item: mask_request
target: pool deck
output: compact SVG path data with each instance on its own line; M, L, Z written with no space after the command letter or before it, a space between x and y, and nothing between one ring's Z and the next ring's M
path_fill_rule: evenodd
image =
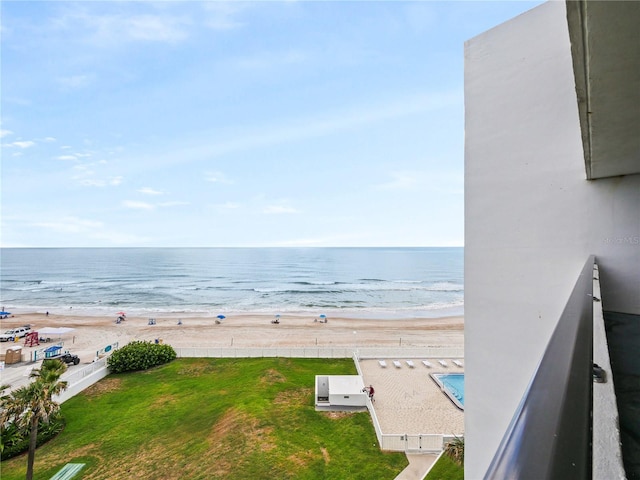
M375 389L375 402L374 407L383 433L398 434L441 434L461 436L464 432L464 412L455 406L428 374L433 373L464 373L464 368L455 365L447 358L448 367L442 367L437 361L431 361L433 366L429 368L420 363L422 359L408 358L389 358L385 359L360 359L360 365L365 385L373 385ZM396 479L409 480L421 480L436 459L438 455L422 454L407 454L410 464ZM380 367L377 360L386 360L387 368ZM393 360L400 360L402 367L397 369L393 364ZM414 368L408 366L405 360L413 360Z
M379 366L377 359L366 359L359 361L365 385L373 385L375 389L375 410L383 433L414 434L452 434L459 435L464 433L464 412L458 409L429 376L430 373L463 373L464 369L451 364L446 368L436 364L430 369L421 364L419 359L413 359L415 367L409 368L402 359L403 366L396 369L390 361L385 369Z

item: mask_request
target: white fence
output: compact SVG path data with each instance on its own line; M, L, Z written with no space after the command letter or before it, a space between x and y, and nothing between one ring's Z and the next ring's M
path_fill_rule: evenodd
M62 403L108 375L109 371L107 365L107 358L103 358L99 360L71 373L64 373L60 379L66 381L68 385L66 390L54 398L58 403Z
M58 347L59 351L61 351L64 345L64 342L55 342L41 348L32 351L30 355L30 362L34 362L48 358L45 350L46 350L52 347Z
M359 348L351 347L216 347L205 348L193 347L174 348L178 358L246 358L269 357L308 358L350 358L355 356L361 358L464 358L464 348L457 346L430 346L428 347L363 347Z
M383 433L371 399L367 399L367 407L370 413L379 445L381 450L386 451L400 451L410 453L434 453L441 452L447 443L456 437L452 435L440 434L387 434ZM361 369L358 356L354 353L353 360L359 375L363 378L363 373ZM459 351L455 351L453 355L433 355L437 357L455 357L462 358L463 354ZM412 357L416 357L419 355L409 355L403 350L404 355L385 355L407 358Z

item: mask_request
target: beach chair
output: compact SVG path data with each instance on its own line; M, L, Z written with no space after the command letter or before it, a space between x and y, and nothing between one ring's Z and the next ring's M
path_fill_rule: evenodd
M399 361L395 360L394 359L393 363L396 368L401 368L401 363Z
M438 363L443 367L448 367L448 365L446 361L442 360L438 360Z
M406 360L406 364L411 368L414 368L415 366L412 360Z
M380 360L378 361L379 365L383 368L386 368L387 366L387 364L385 360Z
M457 366L462 368L463 366L462 362L458 360L453 360L452 362Z
M432 365L429 361L425 360L423 360L422 363L423 363L425 367L430 368L432 367Z

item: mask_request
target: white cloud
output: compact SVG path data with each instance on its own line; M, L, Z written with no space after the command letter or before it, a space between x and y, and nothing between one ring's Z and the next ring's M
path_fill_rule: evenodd
M288 206L280 205L270 205L263 208L263 213L268 214L291 214L300 213L296 209Z
M170 201L168 202L162 202L157 204L158 207L167 207L182 206L189 205L189 202L179 201Z
M137 201L127 200L126 200L122 202L122 206L132 209L151 210L152 210L156 207L154 205L149 203Z
M233 182L229 179L228 179L224 173L220 172L205 172L205 180L209 182L215 183L232 184Z
M390 174L391 178L388 182L377 185L373 188L380 190L411 191L419 189L435 192L457 194L463 192L463 174L459 172L435 171L397 171Z
M177 17L168 16L164 17L156 15L141 15L129 18L126 27L131 38L134 39L148 41L175 42L186 39L188 32L184 25L185 21Z
M7 144L3 145L5 146L10 147L16 147L24 149L32 147L36 145L37 144L33 141L14 141L14 142Z
M92 220L86 220L71 216L61 218L59 221L40 221L31 223L32 226L53 230L62 233L83 233L96 228L103 228L103 222Z
M284 65L292 65L301 63L306 60L307 56L302 52L294 50L283 52L267 52L257 56L243 58L238 60L236 64L239 68L251 70L279 68Z
M362 245L362 239L367 238L370 234L362 232L358 232L357 234L352 233L336 234L321 237L309 238L301 238L277 241L273 242L268 245L261 245L263 246L286 247L301 247L324 246L347 245Z
M147 237L140 236L122 231L122 230L103 230L99 231L93 231L87 237L98 240L105 240L116 245L132 245L148 243L151 239Z
M92 84L94 80L95 76L93 75L71 75L73 76L61 77L57 79L59 84L66 88L70 88L74 89L79 88L84 88Z
M144 187L137 190L140 194L141 193L148 195L163 195L164 193L160 191L152 189L153 188L148 187Z
M61 155L56 157L57 160L68 161L75 161L79 159L74 155Z
M13 133L12 131L3 129L0 129L0 138L2 138L9 135L12 135Z
M241 208L241 204L229 201L228 202L221 204L209 205L209 208L213 208L220 212L228 212L232 211L237 210Z
M153 210L157 208L164 208L180 206L189 205L189 202L179 201L172 201L162 202L154 204L154 203L145 202L129 200L126 200L121 203L125 208L144 210Z
M45 137L44 140L46 142L55 142L58 140L54 137Z
M411 190L417 187L421 182L424 174L419 172L393 172L391 175L392 179L388 182L377 186L378 189L385 190Z
M246 24L239 21L235 18L251 4L244 2L206 2L201 5L205 11L204 24L208 28L221 31L239 28Z
M84 178L80 175L73 178L78 181L80 185L90 187L100 187L100 188L108 186L119 186L122 182L122 177L113 177L103 180L91 178ZM87 176L92 175L94 172L87 172Z
M455 90L432 93L409 94L373 105L360 105L339 111L334 111L322 116L294 119L287 124L275 125L241 133L237 136L212 143L210 132L203 132L203 141L193 146L179 146L180 155L169 152L163 156L163 163L169 164L174 162L195 161L241 151L257 149L267 146L279 145L311 138L324 137L335 133L358 129L371 125L426 112L432 112L463 104L463 91ZM209 172L207 181L221 181L224 177L218 177L219 172ZM154 156L154 162L158 162L158 156Z
M135 14L128 12L113 14L109 13L101 14L89 13L87 9L79 10L75 4L74 9L59 17L55 21L55 27L64 30L72 30L76 32L83 32L88 36L90 41L103 47L109 47L129 42L149 42L176 43L188 38L189 30L192 22L188 17L176 15L171 12L156 12L149 14Z

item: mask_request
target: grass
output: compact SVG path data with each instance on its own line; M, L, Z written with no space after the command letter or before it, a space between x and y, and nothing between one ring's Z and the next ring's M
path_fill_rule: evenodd
M271 358L267 359L184 359L141 373L110 375L61 406L68 427L57 437L36 452L35 479L48 479L68 462L87 464L74 479L140 478L149 479L352 479L393 478L408 464L404 453L383 453L379 449L368 412L354 413L317 412L314 408L314 375L356 374L352 360L297 359ZM26 459L22 456L1 463L2 480L24 479Z
M449 457L449 456L442 454L425 478L425 480L464 480L464 468Z

